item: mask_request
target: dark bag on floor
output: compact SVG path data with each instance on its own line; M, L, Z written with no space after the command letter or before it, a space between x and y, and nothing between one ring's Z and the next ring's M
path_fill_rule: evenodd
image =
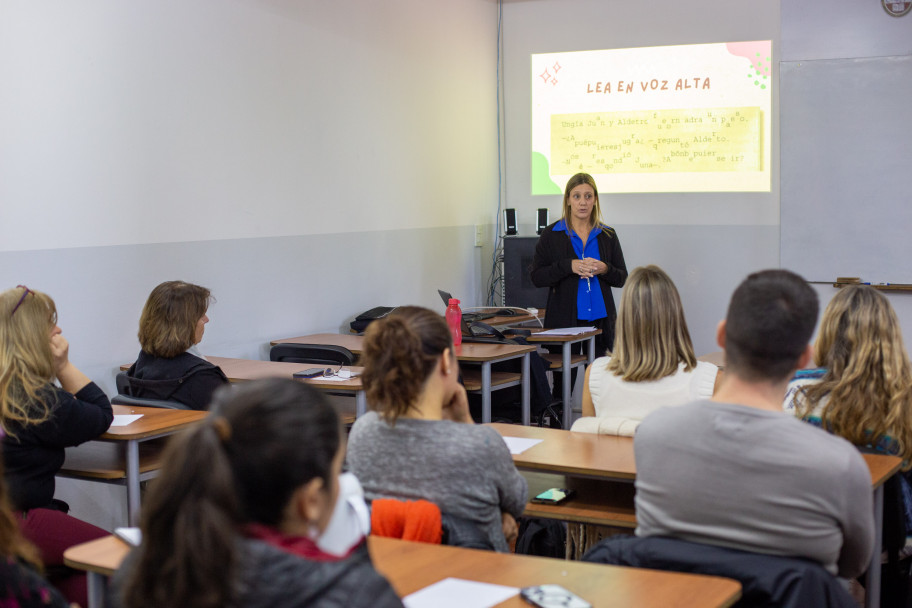
M567 537L566 524L558 520L539 518L529 518L521 517L519 521L519 530L515 548L516 554L521 554L560 558L566 558L566 543Z

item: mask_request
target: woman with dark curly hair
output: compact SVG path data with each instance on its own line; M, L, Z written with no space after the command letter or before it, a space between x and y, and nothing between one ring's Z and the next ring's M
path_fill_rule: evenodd
M443 513L470 521L485 535L496 550L505 552L517 530L515 520L526 508L527 482L516 470L509 451L501 436L491 427L475 425L470 415L465 389L458 381L458 366L449 329L442 316L421 307L401 307L382 320L373 322L366 331L361 361L364 366L362 380L372 411L358 418L350 432L347 460L350 469L361 480L367 498L424 499L436 504Z

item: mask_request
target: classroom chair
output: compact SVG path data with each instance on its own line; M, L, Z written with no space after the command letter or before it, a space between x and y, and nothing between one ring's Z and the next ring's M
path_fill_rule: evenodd
M341 346L330 345L286 343L274 345L270 350L270 361L301 363L310 363L318 365L353 365L355 361L355 356L350 350Z

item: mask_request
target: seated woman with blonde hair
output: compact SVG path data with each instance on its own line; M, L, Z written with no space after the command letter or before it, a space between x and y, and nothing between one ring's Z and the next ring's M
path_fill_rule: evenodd
M582 401L583 417L576 421L571 430L584 432L632 436L643 418L659 407L680 405L712 396L718 372L717 366L696 359L678 291L669 276L659 267L650 265L633 269L628 278L621 298L613 353L608 356L597 359L587 368Z
M149 296L141 314L138 336L142 349L136 361L126 372L130 396L178 402L194 410L206 410L215 390L228 383L228 379L219 367L206 360L196 347L202 340L208 318L207 312L211 299L210 289L181 281L167 281L156 286Z
M107 430L113 419L113 410L105 393L71 362L69 355L69 344L57 322L57 310L53 299L45 293L21 285L0 293L0 423L5 434L2 440L5 475L15 519L24 537L38 548L41 560L48 569L48 579L69 601L87 605L86 573L65 567L63 553L69 547L107 535L106 531L69 515L67 504L54 498L56 487L55 478L65 461L65 448L78 445L96 438Z
M449 329L442 316L424 308L401 307L383 319L373 322L366 331L362 355L364 369L362 380L372 411L358 418L350 432L347 460L350 469L360 480L368 499L427 500L437 505L443 513L471 522L484 534L497 551L507 552L509 539L516 536L515 518L521 515L526 506L527 483L514 466L509 450L499 433L490 427L475 425L470 415L465 389L458 381L459 370Z

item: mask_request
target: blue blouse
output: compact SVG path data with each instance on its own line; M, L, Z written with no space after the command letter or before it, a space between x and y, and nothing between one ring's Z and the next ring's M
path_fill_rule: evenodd
M577 299L577 318L582 320L591 321L607 317L607 312L601 290L600 282L597 277L589 280L579 279ZM572 246L579 259L590 257L596 259L600 259L597 237L601 230L601 225L597 225L589 234L585 245L577 234L571 230L565 221L562 219L554 225L553 230L558 231L565 231L571 241Z

